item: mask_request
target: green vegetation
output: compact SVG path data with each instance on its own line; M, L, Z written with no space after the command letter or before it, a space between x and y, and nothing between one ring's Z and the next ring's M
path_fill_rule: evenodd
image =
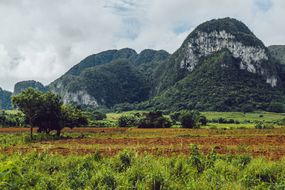
M143 101L149 98L153 84L152 83L152 73L155 67L161 62L167 59L169 55L167 52L163 51L145 50L138 54L132 49L124 48L126 49L107 51L94 55L88 57L72 68L63 76L49 85L49 89L62 95L67 92L74 93L80 91L84 91L96 99L97 103L101 106L110 108L118 104L124 105L125 104L131 104ZM59 89L57 84L61 84Z
M179 119L183 128L199 128L200 126L200 122L199 124L200 118L200 113L196 111L183 111L179 117Z
M98 152L92 155L82 156L74 155L64 156L45 153L14 154L9 156L2 154L0 156L0 188L4 190L13 189L105 189L181 189L283 189L285 185L284 183L285 173L285 164L284 160L275 162L266 160L261 158L257 159L253 159L247 156L220 156L213 152L207 155L200 154L199 150L196 145L191 145L191 152L188 156L164 157L157 157L149 155L140 156L136 152L128 151L123 151L114 157L108 158L104 158Z
M255 110L269 110L279 112L284 107L283 100L284 99L282 90L277 87L273 89L262 77L239 68L239 61L234 59L228 51L222 51L206 58L188 75L158 96L151 99L138 105L138 108L145 109L152 107L162 110L168 110L169 108L173 111L186 109L190 110L195 109L201 111L234 111L247 112ZM221 67L222 64L227 66Z
M14 112L2 111L4 110L0 111L0 127L23 127L25 124L25 116L21 112L17 112L13 113Z
M171 127L171 123L170 120L162 115L162 112L158 111L153 111L151 112L142 114L145 115L139 120L138 127L141 128L169 128Z
M139 117L135 115L121 115L123 116L119 117L118 122L118 126L121 127L131 127L138 126L139 121Z
M31 128L31 139L33 139L33 128L38 126L38 132L44 132L48 134L53 130L56 130L58 137L61 131L64 127L68 127L72 128L76 126L87 125L87 120L80 111L80 110L71 106L67 105L63 105L59 96L52 93L51 92L45 93L38 91L32 88L28 88L12 98L13 104L17 107L24 113L29 125Z

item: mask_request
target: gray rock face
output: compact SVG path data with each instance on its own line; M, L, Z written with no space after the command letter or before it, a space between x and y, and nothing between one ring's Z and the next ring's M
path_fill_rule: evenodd
M94 108L99 106L95 98L90 95L85 91L80 91L82 90L75 92L65 92L63 96L63 102L66 103L70 103L74 102L80 105L86 105L94 107Z
M269 71L262 67L262 62L267 61L269 58L264 47L247 46L240 42L236 40L235 36L223 30L221 31L214 31L210 33L203 32L197 31L197 38L191 38L184 50L185 54L185 58L181 62L179 67L184 68L191 72L196 66L201 58L210 55L223 49L227 49L234 57L240 59L240 69L247 70L248 72L255 73L262 75L266 78L266 82L270 84L273 88L277 83L277 76L271 75Z
M79 105L85 105L90 106L95 108L99 106L97 100L92 96L85 91L83 90L78 90L74 92L70 92L64 88L61 87L65 86L60 82L59 82L54 86L49 88L53 93L57 94L62 97L63 102L66 103L75 103Z

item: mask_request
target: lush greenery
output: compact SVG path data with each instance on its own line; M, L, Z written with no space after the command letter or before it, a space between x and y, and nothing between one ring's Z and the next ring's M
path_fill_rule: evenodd
M12 100L13 104L17 107L24 113L31 128L31 140L32 138L33 128L38 126L38 132L44 132L48 134L51 130L56 130L59 137L61 131L64 127L68 127L72 128L76 126L87 125L87 120L80 111L80 110L69 105L63 105L63 104L59 96L52 93L51 92L45 93L38 91L32 88L27 88L29 89L23 91L17 95L13 96Z
M153 111L151 112L142 114L145 116L139 120L138 127L141 128L169 128L171 127L171 123L169 119L163 116L162 112L158 111Z
M249 112L255 110L267 110L279 112L283 111L284 104L282 103L284 99L283 94L279 88L271 88L261 76L239 69L239 62L230 55L228 51L222 51L205 59L192 73L177 83L159 96L138 105L138 108L156 107L158 109L165 110L169 108L174 110L192 109L214 111L238 111ZM226 65L225 67L221 67L222 64Z
M111 107L117 104L124 103L134 103L146 100L150 95L153 87L151 75L153 68L157 66L162 61L166 60L170 54L164 51L145 50L138 54L132 49L124 48L126 49L107 51L94 55L88 57L72 68L63 76L48 86L51 90L60 94L64 92L72 92L85 91L97 100L98 104L101 106ZM59 88L57 87L61 84Z
M188 156L164 157L157 157L149 155L139 156L136 152L126 151L121 152L117 156L109 158L104 158L98 153L92 155L82 156L71 155L67 156L56 155L52 155L45 153L14 154L9 156L2 154L0 156L0 188L4 190L13 189L38 189L42 190L47 189L151 189L155 190L164 189L283 189L285 185L284 181L285 177L285 164L284 160L275 162L262 159L253 159L247 156L220 156L213 152L207 155L200 154L197 146L192 145L191 152Z
M130 127L149 128L170 128L172 125L171 121L167 118L168 117L163 116L162 112L158 111L150 111L152 112L148 112L140 113L139 112L132 114L125 114L119 117L118 120L118 126L121 127Z
M20 112L11 113L6 111L2 111L4 110L0 111L0 127L24 127L26 123L26 119L24 115Z

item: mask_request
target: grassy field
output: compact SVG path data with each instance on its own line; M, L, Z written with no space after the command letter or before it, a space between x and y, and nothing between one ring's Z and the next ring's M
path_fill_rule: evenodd
M200 129L185 129L177 127L166 129L147 129L111 127L103 128L84 128L64 129L62 137L50 136L35 134L35 140L29 140L29 128L0 128L0 189L285 189L285 164L284 160L285 152L285 128L281 125L277 125L276 121L284 119L284 114L261 112L245 113L202 112L210 120L221 118L238 120L240 124L209 123ZM121 115L132 114L136 112L127 112L123 113L108 113L106 121L115 123ZM271 129L255 129L254 126L256 121L263 121L275 126Z
M206 116L208 120L217 119L221 117L228 119L232 119L240 121L241 123L243 122L250 121L254 122L257 121L261 121L272 122L285 118L285 113L281 113L263 112L253 112L249 113L237 112L202 112L202 114Z

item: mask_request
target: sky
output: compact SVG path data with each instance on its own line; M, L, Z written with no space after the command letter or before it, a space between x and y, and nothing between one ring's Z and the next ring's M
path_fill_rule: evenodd
M178 49L187 36L195 27L203 22L216 18L232 17L242 21L267 45L285 45L285 26L283 18L285 18L285 0L279 0L162 0L0 0L0 87L12 91L15 82L26 80L34 80L39 81L46 85L58 78L74 65L87 56L109 49L132 48L139 52L144 49L163 49L171 53Z

